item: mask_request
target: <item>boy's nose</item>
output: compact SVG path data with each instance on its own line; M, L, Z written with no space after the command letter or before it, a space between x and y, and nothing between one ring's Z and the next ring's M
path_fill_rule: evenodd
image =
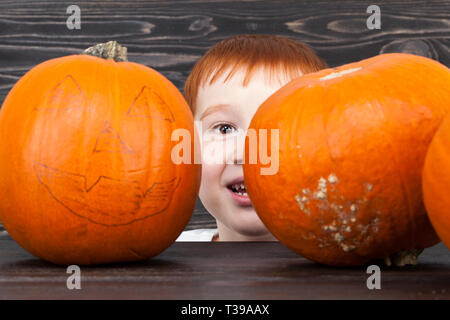
M234 137L233 141L230 141L230 140L226 142L227 146L224 148L228 151L226 151L226 163L229 164L238 165L242 165L244 162L244 155L245 140L245 136L243 136L239 135Z
M238 165L242 165L244 162L243 156L239 156L241 157L236 157L234 163L234 164Z
M245 145L244 143L239 143L237 146L236 151L234 157L234 164L238 165L242 165L244 163L244 159Z

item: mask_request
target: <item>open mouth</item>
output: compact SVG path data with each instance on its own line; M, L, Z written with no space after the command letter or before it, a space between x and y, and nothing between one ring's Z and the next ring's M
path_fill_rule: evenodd
M244 179L241 175L241 177L238 177L230 182L226 187L232 200L237 206L242 207L252 207L252 204L245 185Z
M234 193L241 196L248 196L245 185L244 183L235 183L230 185L229 184L228 189L229 189Z

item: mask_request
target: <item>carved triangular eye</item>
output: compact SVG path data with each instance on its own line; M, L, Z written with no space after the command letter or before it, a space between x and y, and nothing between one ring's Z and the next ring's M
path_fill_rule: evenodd
M119 133L113 128L111 126L108 121L105 121L104 126L97 138L96 143L94 149L94 153L99 152L107 152L130 153L134 153L134 151L124 143L124 142L120 137Z
M63 109L76 108L84 106L85 98L84 94L80 87L71 75L67 75L64 79L57 84L54 88L50 90L44 99L43 103L39 106L34 109L36 110L52 110Z
M174 117L165 101L152 89L144 86L133 102L132 106L130 108L127 113L128 116L133 117L140 117L153 118L162 120L166 120L170 122L174 122Z

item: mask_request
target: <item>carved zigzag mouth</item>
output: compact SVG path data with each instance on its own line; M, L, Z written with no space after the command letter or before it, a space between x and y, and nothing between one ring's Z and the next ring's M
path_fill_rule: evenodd
M171 202L174 191L179 185L180 179L175 177L164 181L156 181L148 188L143 191L137 180L118 179L100 175L93 184L88 187L86 176L50 167L42 163L34 163L34 169L38 180L47 190L52 197L69 211L78 216L86 218L94 223L110 226L116 226L129 224L135 221L159 214L165 211ZM139 175L146 175L144 171Z

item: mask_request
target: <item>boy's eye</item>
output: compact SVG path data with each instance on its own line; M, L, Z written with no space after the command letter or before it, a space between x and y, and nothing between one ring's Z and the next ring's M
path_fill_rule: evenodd
M216 131L217 129L219 133L225 135L225 134L229 134L237 130L230 124L219 124L213 127Z

